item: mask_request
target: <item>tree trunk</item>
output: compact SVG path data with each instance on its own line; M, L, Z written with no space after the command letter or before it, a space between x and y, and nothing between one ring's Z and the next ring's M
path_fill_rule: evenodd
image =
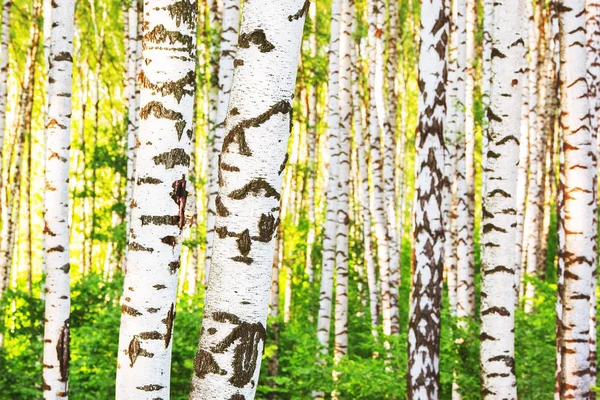
M206 276L208 277L211 263L215 229L215 219L218 212L216 202L219 188L218 179L218 172L219 168L218 161L223 145L225 130L225 120L231 92L238 37L238 32L240 13L240 0L224 0L223 5L219 63L218 68L218 88L215 125L211 146L208 187L207 222L205 264Z
M411 292L408 340L408 399L437 399L439 394L439 358L443 260L442 186L444 163L444 122L446 110L445 94L446 72L446 50L448 38L448 18L446 12L447 2L443 0L423 1L421 9L421 39L419 61L419 119L417 131L416 181L415 226L414 268Z
M254 399L266 336L265 329L274 246L274 236L279 220L279 202L289 134L293 93L305 15L310 4L301 0L283 0L276 3L266 0L257 0L245 3L229 109L227 118L226 131L219 168L221 178L218 199L216 231L210 277L208 282L199 348L195 358L190 399Z
M137 170L133 202L132 223L129 239L119 344L116 399L169 398L172 338L182 234L186 222L185 212L188 193L193 131L193 108L195 91L196 23L196 4L185 0L175 2L171 0L150 0L145 3L143 46L144 65L139 75L141 92L140 128L136 162Z
M317 337L321 346L325 349L328 347L332 307L334 270L335 266L335 239L337 223L338 191L338 173L339 163L337 156L339 149L338 139L340 126L339 99L339 44L342 7L342 0L333 0L332 4L330 34L329 55L328 108L329 164L326 196L327 201L322 254L323 261L322 265L318 319L317 324Z
M523 71L525 56L525 47L521 30L525 23L525 6L523 0L512 0L506 2L489 4L493 10L486 10L486 15L493 15L490 32L492 51L490 78L490 103L486 113L488 122L483 153L487 154L483 180L482 253L481 338L482 395L483 399L517 399L517 392L514 365L514 317L517 289L515 279L515 263L516 203L522 88L523 81L527 79Z
M72 76L72 59L75 3L73 0L56 0L52 3L53 11L53 20L49 54L50 66L48 81L48 96L49 102L47 122L46 173L46 184L44 206L44 231L46 247L45 254L46 275L45 330L44 334L43 377L44 399L67 398L70 351L70 284L68 203L69 197L68 185L69 169Z
M564 284L560 299L562 304L561 331L561 398L592 398L590 360L590 304L592 284L597 257L597 215L596 192L597 167L595 138L591 131L590 117L590 105L586 75L586 49L582 44L586 42L585 21L585 0L574 0L569 2L563 1L558 4L560 31L561 66L560 70L561 102L560 125L563 131L564 171L564 219L562 228L564 229L564 248L561 254L564 267Z

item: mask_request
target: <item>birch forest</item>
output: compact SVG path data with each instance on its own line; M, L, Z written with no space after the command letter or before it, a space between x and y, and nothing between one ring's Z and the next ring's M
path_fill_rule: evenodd
M0 38L0 400L153 400L326 400L566 400L595 400L600 391L597 364L598 166L600 119L600 0L1 0Z

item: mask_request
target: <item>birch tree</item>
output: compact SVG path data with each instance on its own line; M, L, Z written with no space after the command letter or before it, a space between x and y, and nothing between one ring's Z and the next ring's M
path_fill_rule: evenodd
M46 165L46 179L44 203L44 233L45 243L46 289L43 364L43 385L44 399L67 398L70 354L70 283L69 274L70 268L68 207L69 203L69 168L72 78L73 63L72 59L75 4L75 0L57 0L52 3L53 20L49 53L48 98L48 111L46 129L47 142L45 159Z
M562 309L559 345L561 352L560 398L592 398L590 359L590 318L592 281L597 260L597 225L596 182L597 178L596 139L592 133L590 119L591 113L586 72L586 61L585 0L568 1L563 1L558 4L560 30L560 108L560 125L563 131L564 175L563 197L564 201L564 219L562 225L564 240L564 247L561 252L564 282L560 298Z
M143 31L143 67L138 77L141 88L141 102L139 140L136 159L137 173L133 198L132 220L128 246L127 269L125 278L119 342L116 399L140 399L169 398L171 351L178 275L183 228L186 222L185 211L188 194L190 157L193 133L192 120L195 90L196 26L196 3L188 0L150 0L145 3Z
M194 362L190 399L243 399L250 400L254 398L266 336L265 328L274 245L274 236L279 220L279 203L289 135L293 93L304 22L310 3L299 0L286 0L275 3L267 0L258 0L245 3L240 33L233 83L219 168L220 178L213 258L208 283L199 346Z
M446 70L446 48L448 40L448 20L446 12L447 3L443 0L424 0L421 7L421 39L419 59L419 119L417 131L416 179L414 219L414 263L411 294L408 339L408 399L437 399L439 394L439 358L443 255L442 187L444 163L444 123L446 108L445 98Z
M482 290L480 315L481 319L481 350L482 398L487 399L517 399L514 350L514 316L517 291L515 279L515 246L516 183L519 154L520 120L522 85L526 77L523 72L525 49L521 28L525 25L525 6L522 0L506 0L486 5L493 8L485 15L492 15L491 30L490 102L486 113L488 122L483 151L487 156L484 172L482 231Z
M210 148L210 163L208 167L208 190L207 223L205 262L205 272L208 277L211 262L214 237L214 226L216 215L216 201L218 189L218 158L223 144L225 125L225 120L230 96L238 36L240 8L240 0L224 0L223 5L219 63L218 68L218 88L214 134Z
M328 176L326 196L327 200L325 223L323 235L323 260L322 264L318 318L317 323L317 337L321 346L326 349L328 345L331 320L333 289L333 283L335 264L335 239L337 222L338 180L338 174L339 162L337 158L339 147L340 112L339 107L339 46L342 6L342 0L333 0L331 8L331 18L329 52L328 96L327 100L328 112L328 135L329 157Z

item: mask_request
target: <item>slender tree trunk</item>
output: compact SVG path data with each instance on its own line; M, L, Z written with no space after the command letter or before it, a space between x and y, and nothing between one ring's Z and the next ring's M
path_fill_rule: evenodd
M193 132L193 108L195 91L196 23L196 4L185 0L175 2L171 0L150 0L145 3L143 46L144 65L139 75L141 92L140 128L136 162L138 166L127 260L127 272L125 277L118 359L117 384L117 399L169 398L171 351L178 274L183 229L186 223L185 214Z
M43 365L43 381L44 399L67 398L70 351L70 307L68 193L72 76L72 59L75 3L73 0L56 0L52 3L53 11L53 19L49 59L48 97L49 101L47 122L46 179L44 214L44 221L46 277L46 300Z
M0 41L0 173L3 165L3 160L2 155L4 146L7 109L8 81L9 59L10 23L12 0L4 0L2 8L2 23ZM6 205L5 198L0 199L0 212L4 212ZM6 183L4 179L0 183L0 188L4 187ZM2 221L7 221L4 217Z
M447 4L444 0L424 0L421 7L421 39L419 61L419 119L417 131L416 181L415 226L414 268L411 293L408 341L408 399L437 399L439 395L439 359L443 258L443 244L442 187L444 163L444 122L446 110L445 91L446 77L446 50L448 38L448 19L446 10Z
M561 100L560 124L563 131L564 169L565 177L563 190L564 202L564 248L561 255L564 263L564 284L560 299L562 304L561 332L561 383L560 394L561 398L592 398L590 359L590 318L592 281L597 259L597 213L596 192L597 168L595 135L591 132L590 113L590 104L586 74L586 61L585 0L574 0L569 2L563 1L558 4L560 31L561 66L560 70Z
M382 87L384 81L383 70L380 66L383 61L382 53L383 41L381 35L383 22L380 14L385 13L384 5L382 0L368 0L369 22L368 34L369 40L369 87L370 91L369 100L370 159L372 168L373 200L372 208L374 223L374 231L377 243L377 252L380 274L379 274L382 298L383 332L386 336L397 332L394 328L393 320L395 315L393 309L390 263L390 253L389 248L391 241L388 232L384 192L384 180L380 125L378 113L376 90L377 86Z
M207 225L205 263L206 275L208 277L211 263L214 238L215 219L218 212L216 202L219 188L218 179L218 161L223 143L225 131L225 120L231 92L238 39L238 32L240 13L240 0L224 0L223 5L219 63L218 68L218 87L217 104L214 134L211 145L208 188Z
M514 317L517 289L515 279L515 261L516 203L522 86L526 77L523 71L525 56L522 28L525 23L525 6L523 0L512 0L499 3L488 4L493 10L486 10L486 15L492 15L491 31L492 61L490 75L490 102L487 111L488 125L485 134L487 138L482 152L487 155L484 173L482 232L482 257L481 334L482 398L487 399L517 399L517 391L514 364Z
M349 215L350 166L352 111L352 100L351 96L352 86L351 76L352 72L351 53L354 13L354 0L343 0L340 36L340 78L339 94L340 106L339 149L337 158L338 170L338 187L336 245L336 258L335 263L336 271L335 328L334 361L337 365L348 352L348 299ZM338 372L334 371L334 380L338 379Z
M352 57L351 65L353 65L352 74L352 97L353 105L355 146L357 150L358 160L358 168L360 177L358 186L359 196L359 203L361 206L363 238L363 259L366 267L366 271L369 294L369 305L371 324L373 328L379 325L378 304L378 289L375 265L372 248L372 235L370 206L370 197L366 144L364 138L363 126L362 123L358 77L360 72L360 66L356 58L357 46L354 46L351 51ZM373 334L378 332L374 329L372 329Z
M335 239L337 223L338 195L338 174L339 162L337 157L339 150L339 129L340 124L339 101L339 45L342 4L342 0L332 0L329 54L328 112L329 161L326 199L327 197L326 220L324 230L323 246L322 255L323 259L321 277L319 308L317 327L317 337L324 350L328 347L331 318L333 291L333 282L335 263Z

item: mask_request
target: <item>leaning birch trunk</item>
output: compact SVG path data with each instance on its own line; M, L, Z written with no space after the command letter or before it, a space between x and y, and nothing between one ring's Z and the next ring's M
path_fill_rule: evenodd
M561 355L561 398L587 399L593 397L591 385L590 362L590 304L592 281L597 258L596 233L596 219L597 215L596 192L597 167L595 138L591 131L590 116L590 102L587 95L585 33L585 0L573 0L559 2L560 44L561 59L560 76L560 96L561 102L560 125L563 131L564 171L564 249L562 254L564 265L564 284L560 299L562 304Z
M448 38L448 19L446 13L446 2L442 0L423 0L421 11L421 40L419 62L419 113L416 166L416 199L414 213L414 232L415 240L413 277L412 281L408 339L408 399L438 399L440 387L439 374L439 359L443 258L442 182L444 178L444 124L446 109L445 91L446 75L446 50Z
M209 173L206 230L205 277L209 276L214 238L214 229L217 210L216 200L219 188L218 181L218 159L222 148L225 129L225 120L231 91L238 36L240 9L240 0L224 0L223 4L220 52L218 71L218 88L214 134L210 148L210 159L208 169Z
M193 126L192 120L195 89L195 42L196 4L185 0L150 0L145 3L143 42L143 57L145 61L139 76L141 100L139 142L136 156L137 172L133 201L131 232L129 238L119 343L116 398L124 400L139 399L169 398L172 338L180 254L185 215Z
M43 364L43 385L44 399L67 398L70 351L70 334L69 319L70 315L69 242L68 204L69 198L69 168L72 78L73 58L72 60L75 0L56 0L52 2L53 12L53 20L49 56L48 97L49 103L46 130L47 139L46 156L46 179L44 203L44 235L45 241L46 289Z
M212 264L207 289L199 346L194 362L190 399L204 399L221 400L240 399L250 400L254 398L259 376L261 357L266 337L266 325L274 246L274 236L279 220L279 202L289 134L293 94L305 15L310 4L301 0L282 0L275 3L269 0L256 0L245 3L230 102L226 125L226 131L219 168L220 184Z
M323 259L322 264L318 318L317 323L317 337L324 350L328 348L333 292L333 282L335 263L335 238L337 222L337 205L338 165L337 154L339 150L338 142L340 118L339 109L339 44L342 4L342 0L333 0L332 5L331 18L329 56L328 100L328 124L329 160L328 177L326 197L327 201L322 254Z
M490 75L490 103L487 112L488 125L483 153L487 154L484 172L482 231L482 275L481 334L482 398L487 399L517 399L514 351L514 316L517 291L515 279L515 237L517 177L519 156L520 118L523 81L527 78L523 72L525 48L521 30L525 23L525 6L523 0L508 0L491 4L493 18L491 32L492 60Z

